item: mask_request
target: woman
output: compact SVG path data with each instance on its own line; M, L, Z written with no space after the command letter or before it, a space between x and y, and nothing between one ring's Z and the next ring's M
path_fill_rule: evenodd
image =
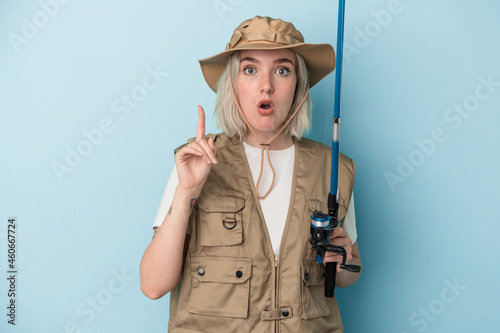
M307 90L332 71L335 63L333 48L327 44L305 44L301 33L291 24L278 19L257 16L236 28L225 51L200 62L206 82L217 94L215 113L223 133L205 137L205 112L199 107L196 137L175 152L176 169L170 179L155 224L155 236L145 252L141 264L141 289L149 298L156 299L171 291L169 332L344 332L336 301L324 297L323 276L324 266L314 261L314 253L308 244L310 215L315 210L326 211L330 166L330 151L326 146L300 137L309 125L311 101ZM339 180L341 195L339 218L344 221L344 228L338 228L332 234L332 244L346 248L349 263L360 265L353 215L352 191L355 169L354 162L342 154ZM359 274L343 271L338 267L336 286L345 287L357 281ZM326 253L325 262L341 262L342 256Z

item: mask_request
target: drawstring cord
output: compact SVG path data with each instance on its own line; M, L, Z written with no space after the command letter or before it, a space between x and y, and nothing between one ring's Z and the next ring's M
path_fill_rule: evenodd
M265 199L271 191L274 184L275 178L275 171L272 165L270 157L269 148L271 143L285 128L290 122L302 106L306 99L309 93L309 84L307 87L304 96L301 101L292 114L282 125L278 132L266 143L264 143L261 137L257 134L249 123L241 108L241 107L235 93L232 81L231 70L231 56L229 59L229 63L228 67L229 73L229 80L232 94L238 110L243 119L247 126L253 134L257 137L260 142L261 150L261 159L260 170L258 178L256 185L256 194L257 198L261 199ZM263 170L264 150L266 151L267 159L273 175L271 184L269 188L265 194L261 196L259 193L259 189L260 183L262 176Z

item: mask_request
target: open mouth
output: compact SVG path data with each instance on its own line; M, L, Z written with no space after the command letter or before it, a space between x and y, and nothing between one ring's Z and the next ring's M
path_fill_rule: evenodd
M267 114L265 115L272 113L274 109L274 105L272 101L268 99L269 100L263 100L259 102L258 107L260 113L263 114Z

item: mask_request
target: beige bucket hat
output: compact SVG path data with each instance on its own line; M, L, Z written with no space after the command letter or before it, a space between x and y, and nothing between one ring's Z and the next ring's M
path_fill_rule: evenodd
M333 71L335 67L335 53L331 44L316 44L304 43L304 39L301 33L296 29L292 23L281 20L268 17L255 16L254 18L242 22L234 31L230 41L226 46L226 50L211 57L199 60L204 77L207 83L212 90L216 91L216 84L221 74L227 65L230 55L236 51L262 49L268 50L283 49L290 49L301 55L305 59L309 74L309 86L312 87L327 75Z

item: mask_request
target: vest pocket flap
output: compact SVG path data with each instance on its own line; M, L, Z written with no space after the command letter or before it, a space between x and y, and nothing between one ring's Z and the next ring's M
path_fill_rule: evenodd
M201 282L237 284L245 283L251 276L252 272L252 259L246 258L213 257L212 257L191 257L191 274L193 278Z
M307 197L311 214L316 210L321 211L326 214L328 213L328 209L327 204L328 195L319 196L317 195L307 195ZM347 211L346 202L345 200L341 198L339 204L339 209L338 216L340 220L343 220L345 216Z
M314 261L301 261L301 276L303 283L307 286L316 286L324 284L324 275L323 265L319 264Z
M199 208L205 212L211 213L216 212L238 212L244 208L244 199L233 195L235 193L225 195L221 194L216 194L210 197L206 196L200 197L198 203Z
M327 212L328 214L327 200L327 196L325 195L320 195L322 196L316 195L307 195L308 204L309 204L310 213L312 214L315 210L321 211L326 214Z
M198 229L200 240L200 244L207 247L230 246L241 244L243 241L243 210L245 206L244 198L242 192L223 190L218 190L213 192L202 194L198 201L199 214L197 231Z
M191 281L191 293L189 303L187 309L189 313L202 315L237 318L247 318L249 312L250 278L252 274L252 258L247 258L196 256L192 256L190 265ZM196 316L192 320L197 320Z

